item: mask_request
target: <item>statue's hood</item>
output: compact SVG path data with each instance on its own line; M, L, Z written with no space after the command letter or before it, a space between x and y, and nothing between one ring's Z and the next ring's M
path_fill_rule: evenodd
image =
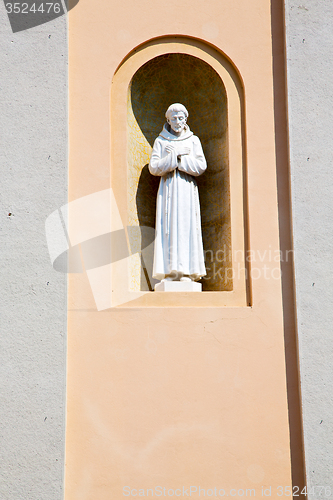
M163 138L168 140L171 141L180 141L188 138L193 135L188 125L186 124L182 135L178 137L174 135L167 130L167 123L165 123L161 132L159 135Z

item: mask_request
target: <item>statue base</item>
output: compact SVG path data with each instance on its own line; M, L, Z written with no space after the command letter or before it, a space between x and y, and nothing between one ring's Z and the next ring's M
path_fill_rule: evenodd
M155 292L202 292L202 287L201 283L196 282L192 281L167 281L161 282L156 284L154 288Z

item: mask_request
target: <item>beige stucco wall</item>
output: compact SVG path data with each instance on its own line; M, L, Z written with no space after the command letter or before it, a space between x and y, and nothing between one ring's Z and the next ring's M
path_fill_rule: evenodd
M239 128L243 152L242 170L245 177L246 194L243 214L246 230L246 244L255 259L251 265L255 274L250 282L251 307L243 303L224 304L223 292L215 292L212 305L187 297L186 305L147 303L97 312L86 275L71 276L69 283L69 309L65 499L69 500L123 498L123 487L150 488L161 485L172 488L195 485L205 488L255 488L258 497L262 487L271 488L272 498L278 498L278 487L291 485L290 432L288 414L284 334L286 319L284 314L281 282L276 273L279 265L274 258L280 250L275 125L271 17L270 2L266 0L218 0L209 2L135 2L119 3L83 1L69 15L70 132L70 200L109 188L118 157L112 157L111 133L117 137L117 151L126 150L126 130L117 124L117 113L110 117L112 80L119 65L132 50L154 38L168 35L193 37L221 52L232 64L242 83L245 98L243 107L244 129ZM116 197L124 187L116 181L112 186Z

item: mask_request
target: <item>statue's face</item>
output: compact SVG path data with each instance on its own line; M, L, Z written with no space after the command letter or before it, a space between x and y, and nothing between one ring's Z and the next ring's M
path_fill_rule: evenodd
M172 130L176 135L180 135L182 132L186 124L186 117L184 113L180 111L181 112L172 112L168 119L168 122Z

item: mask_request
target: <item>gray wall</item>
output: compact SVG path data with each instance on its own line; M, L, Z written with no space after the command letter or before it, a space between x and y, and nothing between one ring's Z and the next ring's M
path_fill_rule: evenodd
M306 467L308 487L315 487L315 494L308 495L310 499L319 499L319 486L330 486L333 494L333 307L333 170L333 73L332 69L333 53L333 2L329 0L286 0L287 64L292 200L296 283L296 291L304 433Z
M55 272L51 267L45 239L44 221L51 212L67 201L67 46L65 17L29 30L12 34L3 3L0 1L1 27L0 39L1 49L1 144L0 158L1 168L1 249L0 260L1 300L0 323L0 399L0 500L58 500L62 498L64 439L66 344L66 276Z
M1 350L0 372L1 394L0 417L1 447L1 468L0 499L5 500L60 500L62 496L64 453L66 297L66 276L55 272L51 267L45 240L44 225L47 216L67 201L67 42L65 17L27 31L12 34L2 1L0 4L2 22L0 38L2 58L1 175ZM307 478L309 487L333 486L332 434L333 424L332 332L333 316L333 256L332 223L333 217L332 174L333 80L329 70L333 55L333 37L332 33L333 3L328 0L286 0L286 15L292 196L297 308ZM310 498L318 499L318 487Z

